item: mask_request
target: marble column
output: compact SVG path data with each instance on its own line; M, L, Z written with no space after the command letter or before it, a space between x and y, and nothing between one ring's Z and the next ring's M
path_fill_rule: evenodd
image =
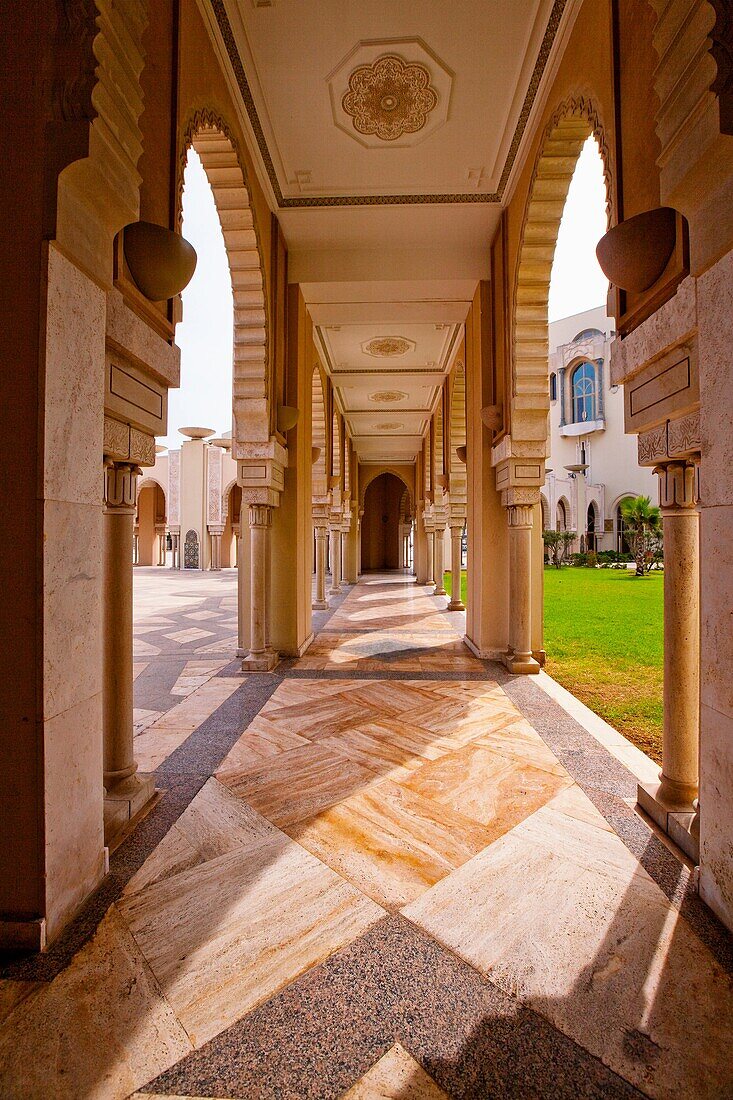
M452 611L459 611L466 610L461 598L462 550L462 538L463 526L450 526L451 554L452 594L448 609Z
M445 540L445 528L437 528L434 533L434 570L435 586L434 595L439 596L446 594L444 583L445 561L444 563Z
M180 569L180 533L172 533L172 552L171 567L174 569Z
M362 567L362 543L361 539L362 529L362 518L364 514L364 509L360 509L357 521L357 581L361 575Z
M426 585L434 585L434 565L435 543L435 534L434 530L426 530L426 576L425 581Z
M221 571L221 541L223 528L217 527L209 527L209 531L211 540L211 556L210 571Z
M158 539L158 558L157 565L160 567L165 566L166 562L166 530L165 526L156 526L156 532Z
M667 832L674 833L667 816L675 812L692 814L698 788L699 763L700 651L700 606L699 511L697 507L697 470L692 462L667 462L655 468L659 481L664 543L664 660L662 765L659 785L645 784L639 787L638 798L640 804Z
M325 610L329 607L326 597L326 565L328 530L323 524L319 524L314 527L315 535L316 565L316 593L312 606L314 610Z
M272 516L272 509L270 505L260 504L249 504L250 555L250 638L249 651L242 663L243 671L270 671L277 662L277 656L269 648L269 630L268 617L269 595L269 568L268 564L269 538Z
M329 532L330 542L331 586L330 591L330 595L338 595L341 591L340 583L341 573L341 533L339 529L335 527L331 527Z
M348 530L341 529L341 536L339 556L340 566L340 583L344 584L348 583L345 577L347 570L346 561L347 563L348 549L347 543L348 535Z
M515 674L533 674L539 672L540 666L532 656L531 633L531 576L533 508L530 504L512 505L507 509L509 530L509 649L504 659L508 670Z
M104 744L105 834L107 839L115 835L154 795L153 776L138 773L133 751L133 533L138 467L128 463L110 462L105 465L104 496L103 622L103 740Z

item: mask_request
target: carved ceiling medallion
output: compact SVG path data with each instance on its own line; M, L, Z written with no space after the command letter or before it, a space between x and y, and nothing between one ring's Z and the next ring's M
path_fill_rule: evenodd
M363 345L363 351L367 354L376 357L394 357L403 355L414 347L414 343L402 337L385 337L372 339Z
M369 395L370 401L378 403L393 403L403 400L408 397L408 394L402 391L379 391Z
M352 118L354 128L363 135L375 135L383 141L394 141L406 134L415 133L424 127L430 113L438 104L437 93L430 83L430 73L423 65L406 61L398 55L387 54L370 64L357 67L349 76L349 90L342 98L342 109Z
M404 428L404 424L400 422L381 422L374 425L374 429L380 431L396 431Z

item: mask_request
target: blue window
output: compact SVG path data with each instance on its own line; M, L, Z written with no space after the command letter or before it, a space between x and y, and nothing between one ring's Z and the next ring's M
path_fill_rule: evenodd
M595 366L591 363L586 361L578 365L572 373L573 422L579 423L595 420L596 386Z

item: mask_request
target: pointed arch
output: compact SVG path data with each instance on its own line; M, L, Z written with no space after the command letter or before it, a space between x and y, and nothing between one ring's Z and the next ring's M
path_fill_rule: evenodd
M615 205L613 191L610 151L603 124L594 105L587 96L579 95L568 98L559 105L548 123L537 155L524 216L515 278L512 335L512 392L511 441L530 440L543 444L547 434L547 411L549 407L548 374L548 311L550 280L558 234L568 192L577 161L585 141L592 135L596 140L603 163L606 188L606 209L608 225L613 224Z
M327 452L326 419L326 404L324 380L320 365L316 363L313 368L311 388L312 392L312 446L319 449L320 453L317 459L313 464L312 475L312 497L324 497L328 491Z
M212 191L223 234L231 278L234 306L233 357L233 421L234 457L240 457L236 446L250 442L267 442L272 434L274 411L269 397L272 392L268 311L265 266L244 168L230 129L222 119L208 108L194 113L184 130L179 170L178 201L179 225L182 217L183 174L189 149L193 147L200 158Z

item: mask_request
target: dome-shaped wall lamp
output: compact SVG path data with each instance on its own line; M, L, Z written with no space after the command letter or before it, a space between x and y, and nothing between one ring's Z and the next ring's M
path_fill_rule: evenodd
M573 464L565 465L565 469L571 478L576 478L578 473L585 473L589 467L588 464L578 463L580 464Z
M126 226L123 231L123 247L125 259L134 283L145 297L154 302L170 299L178 294L187 286L195 271L198 256L193 246L180 235L165 227L145 221L139 221Z
M299 418L299 408L283 405L278 405L276 422L278 431L284 435L295 426Z
M503 423L503 406L500 404L495 404L481 409L480 415L483 423L490 431L497 431L501 430Z
M313 466L318 460L321 454L321 448L319 447L313 446L311 452L312 462Z
M185 426L178 429L179 433L193 440L205 439L215 435L215 430L204 427L192 426Z
M677 212L671 207L660 207L637 215L611 228L599 241L595 252L601 268L611 283L620 289L628 292L641 293L649 289L662 275L675 249L677 230Z
M465 464L467 460L467 450L466 445L461 445L456 448L456 455L458 459L461 463Z

